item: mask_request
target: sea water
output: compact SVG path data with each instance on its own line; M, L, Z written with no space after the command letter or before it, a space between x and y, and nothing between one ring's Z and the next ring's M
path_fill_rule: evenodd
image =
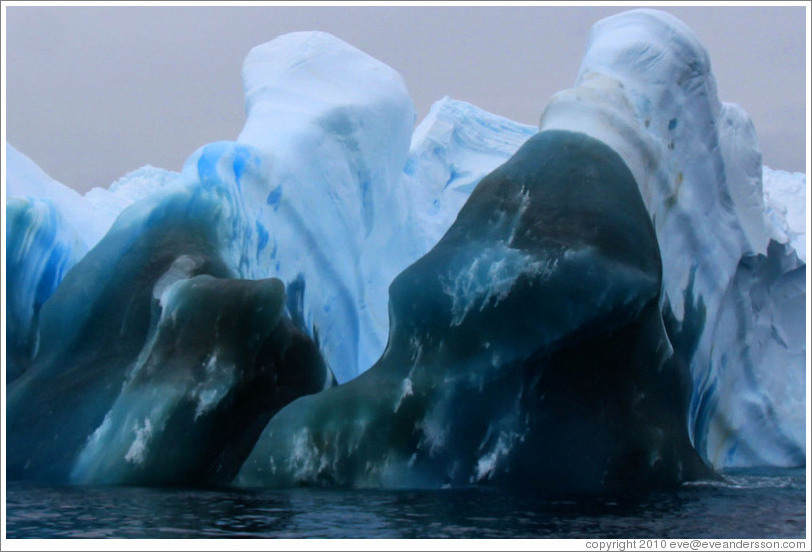
M281 490L257 490L112 487L51 487L15 482L6 485L7 538L384 538L646 538L804 538L806 534L806 478L804 469L788 470L741 470L726 472L724 482L691 483L674 492L653 492L643 496L582 499L543 498L536 495L518 495L491 489L416 491L307 489Z

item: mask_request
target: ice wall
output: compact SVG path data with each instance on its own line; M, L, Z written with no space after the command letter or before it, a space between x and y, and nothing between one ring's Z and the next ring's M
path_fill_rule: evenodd
M758 277L736 277L746 264L769 264L778 274L805 269L796 261L782 259L795 253L769 246L778 235L767 218L762 181L761 156L753 123L739 106L719 102L708 53L687 25L662 11L635 10L599 21L593 28L575 87L555 96L542 115L539 128L580 130L604 141L621 154L634 173L656 229L664 265L665 314L671 339L693 372L694 390L690 413L691 433L700 452L716 466L784 463L797 465L805 447L799 417L782 415L779 404L803 404L804 386L773 386L767 394L755 383L779 371L792 381L803 380L805 346L796 340L784 341L778 334L795 332L791 321L801 320L804 301L786 302L784 286L762 285ZM762 305L780 303L783 315L771 317L778 331L758 337L757 327L763 320ZM778 363L763 350L788 350ZM736 303L736 315L725 315L731 303ZM795 287L798 300L806 297ZM756 347L756 339L767 341Z

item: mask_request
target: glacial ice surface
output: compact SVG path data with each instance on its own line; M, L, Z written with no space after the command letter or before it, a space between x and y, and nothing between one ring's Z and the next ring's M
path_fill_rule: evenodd
M83 195L52 178L29 158L17 150L10 144L6 142L6 197L44 199L50 201L58 211L67 226L79 236L85 249L89 250L99 242L123 208L159 189L168 181L175 177L177 173L149 166L145 166L122 177L107 188L93 188Z
M763 187L766 210L766 215L771 223L775 238L780 243L788 243L796 253L801 261L806 262L806 201L799 201L806 198L806 175L802 173L792 173L780 170L774 170L764 166L763 171Z
M51 201L45 199L23 198L9 198L6 202L6 261L5 282L7 298L6 313L6 381L11 382L24 371L37 352L39 343L38 319L41 307L58 286L64 275L85 253L84 242L65 221Z
M522 450L551 455L546 470L534 475L550 484L556 457L535 438L541 434L564 450L578 450L562 436L544 431L544 416L568 420L565 404L537 405L546 395L531 374L543 363L583 365L587 359L568 348L526 356L556 341L543 328L564 332L573 319L584 325L572 333L602 352L613 348L584 322L598 313L539 306L538 324L524 341L508 334L523 318L493 325L485 314L501 319L518 298L544 297L544 290L516 290L564 277L585 297L611 288L599 274L611 274L619 286L631 274L620 262L608 267L595 252L568 244L568 253L527 254L516 231L532 212L539 228L565 228L568 216L536 194L517 193L510 209L491 211L474 197L480 181L510 158L540 130L586 135L614 151L631 174L653 229L662 269L659 310L629 291L625 308L642 301L617 338L658 344L656 361L674 372L675 392L638 412L664 412L668 434L682 441L672 418L682 400L680 362L690 374L684 415L688 436L703 459L714 467L805 464L806 175L763 168L755 129L742 107L719 101L708 55L690 28L662 11L634 10L596 23L574 87L552 97L537 128L518 124L448 97L438 101L415 130L415 113L404 82L394 70L327 33L292 33L253 49L243 65L247 120L237 140L211 143L192 153L180 174L145 166L106 188L80 195L49 177L30 160L7 144L8 368L9 475L59 481L153 483L177 480L182 472L220 483L234 474L260 434L264 435L238 479L242 484L323 479L357 485L423 486L509 480L508 470L523 474ZM211 288L226 294L242 281L280 281L286 305L268 337L270 350L233 353L270 359L259 370L247 359L231 368L214 342L189 346L185 363L156 342L187 343L184 331L211 331L202 320L172 330L161 297L205 276L219 282ZM680 443L668 455L656 439L642 439L651 456L643 472L674 481L674 459L691 463ZM267 364L302 369L305 379L287 387L255 385L284 400L243 399L252 382L265 382L277 372ZM200 442L180 439L200 462L158 449L191 426ZM263 433L264 423L285 401L332 385L331 370L340 387L284 407ZM490 221L494 234L477 240L477 220ZM458 435L447 428L467 415L473 419ZM280 444L290 455L269 456L268 443ZM559 390L570 380L551 377L543 384ZM587 194L572 209L586 209L593 198ZM329 448L325 436L335 437L344 449ZM655 390L662 384L635 373ZM225 441L206 432L234 433ZM457 251L447 259L435 251Z
M620 153L635 175L656 230L664 264L665 314L672 343L691 369L694 381L689 424L698 451L716 467L748 465L798 464L805 448L803 415L788 416L780 404L803 405L805 385L771 385L769 393L758 383L776 379L802 384L805 370L805 343L781 338L781 334L794 334L798 328L784 326L804 319L805 289L792 288L796 302L783 299L788 291L781 282L763 283L758 277L741 274L754 264L762 266L761 275L801 271L793 280L803 279L804 254L793 249L804 244L800 209L787 199L787 187L797 194L804 193L803 180L764 169L768 186L763 190L761 157L754 126L741 106L719 102L707 52L689 27L667 13L651 10L635 10L602 20L593 27L575 87L555 95L541 117L540 128L578 130L604 141ZM776 331L764 333L758 328L770 320ZM766 315L780 304L781 315ZM764 351L785 351L778 358ZM800 262L782 258L798 255ZM724 315L733 306L737 314ZM790 248L778 254L785 242Z
M40 308L55 290L68 270L99 242L125 207L162 187L177 174L147 166L122 177L107 189L93 188L84 195L54 180L30 159L7 143L6 148L6 235L8 314L7 339L9 343L7 381L15 379L27 366L36 350L39 341L38 318Z

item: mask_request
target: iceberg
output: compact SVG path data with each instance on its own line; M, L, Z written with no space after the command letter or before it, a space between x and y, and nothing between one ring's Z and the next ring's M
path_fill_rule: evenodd
M242 243L251 237L239 188L254 186L262 168L259 154L248 146L219 142L202 148L175 181L124 210L102 240L72 267L39 312L40 347L30 367L8 387L8 475L12 478L81 483L196 483L218 481L236 470L254 442L251 437L276 410L302 393L319 391L335 383L313 341L282 312L288 305L283 283L276 279L243 282L234 270L244 258Z
M50 201L67 226L78 235L84 248L88 250L97 244L109 229L120 212L126 207L160 188L177 173L149 166L145 166L122 177L107 188L93 188L83 195L55 180L48 175L29 158L17 150L10 144L6 143L6 197L29 198Z
M415 113L403 79L391 68L327 33L291 33L250 51L243 67L247 120L236 141L252 146L267 156L268 171L251 204L259 231L268 241L240 272L249 278L274 276L287 283L299 280L303 288L302 302L304 322L313 334L318 334L320 346L339 383L353 378L376 359L384 345L378 318L382 313L372 308L368 299L389 284L371 273L383 271L391 280L401 267L388 267L391 258L367 255L374 242L378 253L388 246L397 250L397 244L388 243L398 235L384 235L387 230L399 227L403 194L392 193L408 154Z
M806 175L802 173L792 173L785 171L771 169L765 166L763 170L763 188L767 218L770 222L773 233L773 239L779 243L789 244L801 261L806 262L806 222L805 203L797 200L806 196Z
M535 489L542 492L591 493L668 486L711 475L689 442L684 416L690 392L689 373L672 355L659 309L662 271L656 237L633 177L619 156L603 143L581 133L546 131L532 137L508 161L482 179L439 244L398 276L390 288L391 328L386 352L372 368L348 384L294 402L271 420L234 482L241 487L317 484L357 487L457 488L479 483Z
M409 154L398 187L410 190L408 213L416 219L408 221L405 229L415 235L408 241L420 243L406 265L416 260L430 249L448 229L468 197L482 178L510 158L538 129L528 125L523 125L484 111L468 103L446 97L434 103L427 115L414 131Z
M11 382L23 372L37 353L39 343L38 320L41 307L58 286L64 275L85 253L84 242L66 222L48 199L9 198L6 203L6 260L5 283L8 300L6 306L6 382Z
M604 141L620 153L636 177L657 233L664 265L664 312L672 342L693 373L694 389L689 415L692 438L701 454L716 467L751 465L799 465L805 456L804 416L787 414L780 402L792 409L804 404L805 343L782 335L795 335L804 319L805 291L796 282L804 280L805 265L792 249L803 242L770 222L762 182L761 156L753 124L740 106L719 102L707 52L690 29L674 17L655 10L636 10L602 20L593 27L575 87L555 95L541 117L540 129L580 130ZM775 272L796 283L762 282L756 277L741 274L757 263L762 275ZM771 383L769 393L760 384L776 380L790 382L787 386ZM796 213L792 228L804 227ZM774 326L774 332L758 329L765 324ZM789 249L780 252L782 243L789 243ZM779 312L768 314L779 303Z
M315 393L335 384L314 343L284 316L284 287L280 280L241 280L216 278L208 275L174 279L195 261L190 257L180 257L163 277L174 282L158 282L162 314L119 394L100 425L89 438L71 471L71 481L78 483L161 484L229 483L250 451L260 431L275 412L302 393Z
M393 69L325 32L290 33L251 50L243 67L247 119L237 140L208 143L190 156L179 173L144 166L109 186L81 195L54 181L23 155L7 145L8 478L84 484L231 484L242 487L300 485L430 488L490 485L585 493L674 486L730 466L801 466L805 464L806 310L805 175L763 168L755 129L742 107L719 101L707 53L689 28L663 11L633 10L596 23L574 86L553 96L535 127L519 124L448 97L439 100L419 125L404 81Z
M39 339L38 320L40 308L55 290L68 270L96 245L109 229L118 214L127 206L161 188L175 173L147 166L124 176L107 189L94 188L83 195L53 179L30 159L6 143L6 253L8 264L6 273L8 309L6 338L8 345L6 381L11 382L27 367L36 352Z

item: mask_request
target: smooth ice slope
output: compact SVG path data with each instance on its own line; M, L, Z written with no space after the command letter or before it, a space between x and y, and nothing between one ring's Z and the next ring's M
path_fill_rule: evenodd
M803 463L804 439L798 416L785 417L779 403L803 405L804 386L769 386L769 393L757 383L770 374L784 374L793 382L803 378L803 343L778 337L783 333L794 334L796 329L782 324L802 319L803 302L784 302L785 293L770 285L760 286L758 278L736 276L741 263L770 263L779 274L797 269L798 262L775 260L793 252L775 254L763 261L776 234L766 218L761 179L761 158L753 125L740 107L719 102L708 55L691 30L673 16L653 10L636 10L602 20L594 26L575 88L556 94L541 117L540 129L580 130L607 143L622 155L638 182L658 236L664 264L665 312L671 339L694 373L694 392L690 415L692 434L700 452L717 466ZM795 313L771 318L778 329L763 338L771 342L761 347L748 347L754 340L764 304L780 302ZM732 295L750 298L765 293L769 295L727 317L724 306ZM789 350L777 367L762 356L761 348ZM806 296L804 290L793 292L799 299ZM728 391L734 384L738 390L734 396Z

